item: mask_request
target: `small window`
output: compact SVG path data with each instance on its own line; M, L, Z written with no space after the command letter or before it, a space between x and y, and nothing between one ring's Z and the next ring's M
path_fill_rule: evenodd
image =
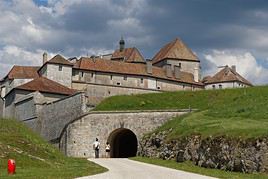
M124 80L127 80L127 76L124 76Z
M215 89L215 85L212 85L212 88Z
M62 71L62 65L59 65L59 71Z
M110 80L114 79L113 78L113 75L110 75Z
M143 85L143 78L141 78L141 82Z
M84 72L81 72L81 77L84 77Z
M181 64L180 62L178 66L181 68Z
M117 82L117 85L121 85L121 83L119 82Z
M94 76L94 73L91 73L91 78L95 77Z
M158 85L157 89L160 90L161 89Z
M219 88L220 89L222 89L222 85L220 83Z
M75 76L75 72L76 71L72 70L72 76Z

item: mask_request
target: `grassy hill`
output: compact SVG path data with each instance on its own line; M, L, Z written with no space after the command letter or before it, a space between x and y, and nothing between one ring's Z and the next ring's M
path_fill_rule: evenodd
M171 139L193 134L200 134L204 137L211 135L213 136L222 135L247 138L263 136L268 136L268 86L257 87L238 89L212 90L194 91L186 91L170 92L123 96L115 96L107 99L97 106L95 110L102 111L119 110L144 110L167 109L179 109L194 108L200 110L193 114L180 117L170 121L157 130L164 130L169 128L173 128L172 132L167 136Z
M14 120L0 119L0 178L7 178L7 160L10 158L15 159L17 167L16 174L10 178L71 178L88 175L94 174L106 171L106 169L88 161L84 159L67 158L62 154L55 148L46 142L28 128L23 124L19 122Z

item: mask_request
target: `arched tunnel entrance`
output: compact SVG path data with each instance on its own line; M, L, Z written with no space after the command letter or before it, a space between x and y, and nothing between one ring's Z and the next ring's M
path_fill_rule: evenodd
M136 136L131 130L125 128L121 128L113 131L110 135L108 139L109 144L110 142L111 148L110 153L110 157L115 158L124 158L136 156L137 150L137 146L138 144Z

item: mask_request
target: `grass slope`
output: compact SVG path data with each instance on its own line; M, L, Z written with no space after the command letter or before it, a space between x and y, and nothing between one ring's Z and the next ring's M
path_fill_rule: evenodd
M7 178L7 160L11 158L15 159L17 167L15 175L10 178L72 178L81 176L90 175L106 171L106 169L91 162L89 162L85 159L81 159L71 158L66 157L55 148L46 142L28 128L23 124L19 122L14 120L0 119L0 178Z
M194 165L191 162L187 161L189 162L178 163L174 161L151 158L139 157L135 157L130 159L134 160L151 164L153 164L165 167L181 170L200 174L214 177L226 179L267 179L268 177L268 175L264 174L257 173L251 174L245 174L236 172L232 172L215 169L211 169L199 167Z
M200 134L204 137L211 135L224 135L247 138L263 136L268 136L268 86L260 86L262 87L257 87L238 89L212 90L194 91L195 92L188 91L170 92L123 96L116 96L106 99L94 109L99 111L120 110L136 110L177 109L194 108L199 109L199 112L177 118L167 123L157 130L165 130L173 127L173 131L169 135L170 138L175 138L195 134Z

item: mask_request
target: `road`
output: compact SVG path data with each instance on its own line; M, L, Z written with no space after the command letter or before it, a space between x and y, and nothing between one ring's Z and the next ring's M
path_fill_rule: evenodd
M81 179L178 179L212 179L212 177L209 177L192 173L182 171L154 165L144 163L130 160L128 159L122 159L114 158L106 159L101 158L97 159L88 159L110 170L109 171L104 173L91 176L89 176L78 178Z

